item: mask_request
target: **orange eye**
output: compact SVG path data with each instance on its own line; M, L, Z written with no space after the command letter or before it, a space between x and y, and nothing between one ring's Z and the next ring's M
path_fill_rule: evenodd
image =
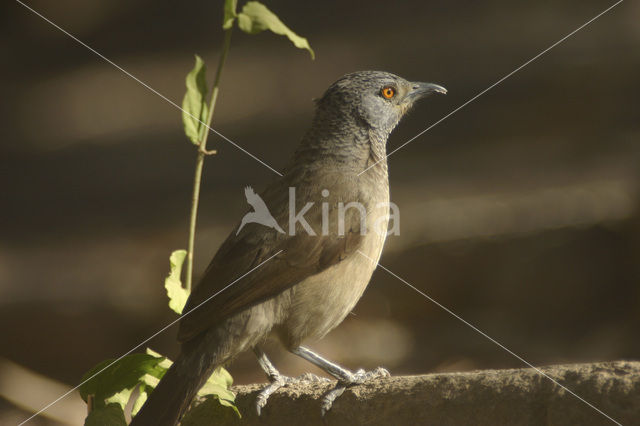
M395 94L395 89L392 87L386 87L382 89L381 93L383 97L387 99L391 99Z

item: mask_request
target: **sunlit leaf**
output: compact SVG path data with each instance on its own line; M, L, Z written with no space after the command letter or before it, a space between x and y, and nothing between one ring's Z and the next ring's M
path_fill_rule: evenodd
M151 389L155 389L159 383L160 379L149 374L145 374L140 380L145 386Z
M139 393L138 397L132 406L131 415L134 416L137 414L144 404L148 398L148 394L146 385L142 383L139 387L138 391ZM150 377L152 376L146 375Z
M227 401L234 402L235 400L235 394L229 390L226 386L220 384L216 377L214 379L215 373L203 386L197 394L202 396L209 395L215 395L222 399L229 400Z
M209 396L214 397L218 400L221 405L229 407L233 409L240 415L234 403L235 399L235 394L228 389L233 383L232 377L227 370L222 367L218 367L208 379L203 386L198 392L198 396L205 398ZM146 399L147 395L142 396L142 391L146 394L150 393L158 384L162 376L172 365L172 361L149 348L145 349L147 354L162 359L157 365L163 370L162 375L156 374L146 374L139 380L143 383L140 387L141 397Z
M199 391L198 394L202 396L209 395L215 395L222 399L225 399L231 401L235 401L235 395L231 391L220 385L216 383L211 382L207 381Z
M162 361L157 365L160 367L165 369L169 369L173 363L169 358L165 357L159 353L149 348L146 348L146 353L153 356L157 358L162 358Z
M186 81L187 90L183 99L182 108L183 109L182 116L185 134L195 145L199 145L207 128L205 124L208 118L208 107L206 103L207 90L206 75L206 68L202 59L196 54L194 68L187 74Z
M199 390L198 395L214 394L231 401L235 401L235 395L227 389L233 384L233 379L226 369L222 367L218 367L208 379L204 386Z
M185 250L176 250L170 254L170 272L168 276L165 280L165 286L169 300L169 307L177 313L181 314L189 296L189 292L183 288L180 278L183 264L187 253Z
M150 355L137 353L128 355L109 366L114 361L110 359L103 361L93 368L83 376L83 381L95 375L80 387L79 391L83 400L87 401L88 395L94 395L94 407L99 408L116 403L123 408L127 403L132 391L140 382L142 377L147 374L154 376L160 376L166 371L157 365L164 360Z
M218 367L205 383L203 387L199 390L198 395L203 397L214 396L216 397L221 405L233 408L240 417L240 414L234 403L235 401L235 394L231 391L229 389L233 382L232 378L228 371L222 367Z
M299 36L291 30L272 12L264 5L256 1L250 1L244 5L242 11L238 15L238 25L241 30L250 34L256 34L265 30L269 30L276 34L286 36L296 47L308 50L313 60L315 56L314 52L311 48L306 38Z
M231 387L233 383L233 379L229 372L223 367L218 367L211 376L209 380L212 380L226 387Z
M119 404L123 410L126 406L130 398L134 388L128 388L121 391L112 395L112 396L105 399L105 403L108 405L114 403Z
M155 389L164 375L171 366L173 362L167 358L149 348L146 348L146 353L162 360L157 364L158 368L150 374L146 374L140 378L140 382L144 385L148 394L151 390Z

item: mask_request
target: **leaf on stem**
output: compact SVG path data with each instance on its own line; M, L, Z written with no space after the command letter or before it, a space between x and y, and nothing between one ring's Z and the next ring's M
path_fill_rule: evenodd
M80 387L79 392L83 400L87 401L88 395L94 395L94 405L95 409L103 408L116 403L122 410L126 406L133 390L141 381L141 379L147 374L160 379L166 370L158 365L165 359L150 355L137 353L128 355L108 367L114 360L108 359L98 364L83 376L83 381L90 377L93 377Z
M165 280L165 286L169 300L169 307L177 313L181 314L189 296L189 292L183 288L180 278L183 264L187 253L187 250L176 250L171 253L170 258L170 272L168 276Z
M218 367L208 379L196 395L205 399L210 398L215 398L221 405L232 408L240 418L240 413L235 404L235 394L229 390L233 382L232 378L228 371L222 367ZM157 385L162 376L147 374L140 379L144 383L139 387L140 395L139 400L135 403L131 413L135 415L146 399L148 395ZM162 360L157 365L166 371L172 366L172 361L147 347L146 354L157 357Z
M137 414L144 404L148 398L149 394L147 390L147 386L145 384L141 384L138 389L139 393L138 397L134 403L131 410L131 415L134 416Z
M162 361L157 365L160 367L166 370L170 368L173 363L171 360L165 357L159 353L149 348L146 348L146 354L153 356L157 358L162 358Z
M85 420L84 426L102 426L106 425L113 426L125 426L127 425L122 407L115 403L113 403L108 405L91 411Z
M215 395L222 400L227 400L231 402L235 401L235 396L229 389L233 383L233 379L226 369L222 367L218 367L199 391L197 395L204 396L211 394ZM163 359L157 366L167 370L173 365L172 361L147 347L146 352L149 355ZM147 375L142 378L142 380L147 387L152 389L156 387L161 377L151 375Z
M197 55L195 55L195 64L193 69L186 75L186 84L187 90L183 99L182 108L183 109L182 116L185 134L190 139L193 144L198 145L202 139L207 129L206 122L208 118L208 107L206 101L207 92L206 73L206 67L202 59Z
M249 1L243 8L241 12L237 15L239 28L243 31L250 34L256 34L265 30L269 30L276 34L286 36L296 47L308 50L313 60L315 56L314 52L311 48L306 38L299 36L291 30L272 12L262 3L255 1Z
M237 4L237 0L225 0L224 6L223 29L227 30L231 28L235 19L237 16L236 10Z

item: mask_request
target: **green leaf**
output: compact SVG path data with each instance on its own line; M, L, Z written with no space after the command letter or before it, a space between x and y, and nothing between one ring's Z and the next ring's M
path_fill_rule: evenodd
M182 287L182 284L180 279L183 263L187 253L186 250L176 250L170 254L170 271L169 275L165 280L165 286L169 300L169 307L177 313L181 314L190 293Z
M229 372L223 367L218 367L211 376L209 380L213 380L218 383L226 387L231 387L233 383L233 379Z
M222 367L218 367L205 383L197 394L202 396L212 394L231 401L235 401L235 396L228 388L233 384L233 379L226 369Z
M182 419L180 424L183 426L196 426L200 425L211 424L213 418L217 424L233 424L237 423L237 418L241 418L240 412L234 405L220 399L213 395L208 395L204 397L198 398L190 408ZM229 410L223 407L230 407L233 411Z
M145 374L140 380L142 384L146 386L151 389L155 389L159 383L160 379L149 374Z
M242 416L239 410L236 405L232 402L228 400L220 398L219 397L218 402L223 406L228 407L234 410L234 411L240 419Z
M235 19L237 16L236 10L237 4L237 0L225 0L224 6L223 29L226 30L231 28Z
M164 375L171 366L173 362L167 358L149 348L146 348L146 353L157 358L161 360L157 365L159 368L153 371L152 374L146 374L140 378L141 385L148 389L147 394L151 390L155 389Z
M198 395L206 398L212 396L218 399L219 403L224 406L230 407L236 411L239 417L240 413L234 403L235 401L235 394L228 389L233 383L233 379L226 369L218 367L205 383L202 388L198 391Z
M139 411L142 407L148 398L148 395L147 388L144 383L139 386L138 392L139 390L139 395L132 407L131 414L133 416L135 416ZM146 375L150 377L152 376Z
M195 55L195 64L193 69L187 74L186 81L187 90L184 97L182 105L183 112L182 117L185 134L190 139L193 144L198 145L202 139L207 128L205 124L208 118L208 107L206 103L207 90L206 75L206 68L202 59L197 55Z
M146 353L153 356L157 358L162 358L162 361L157 365L167 370L170 368L173 363L169 358L165 357L162 355L149 348L146 348Z
M163 375L165 370L157 365L165 359L145 354L130 354L119 360L112 365L113 359L105 360L93 368L83 376L83 381L95 375L80 387L79 391L82 398L87 401L88 395L94 395L94 408L101 408L115 403L123 408L127 403L133 389L138 385L145 374L149 374L155 377Z
M150 393L155 389L166 372L172 366L172 361L149 348L146 348L146 354L159 359L159 363L157 365L158 369L156 369L150 374L143 375L140 379L140 385L138 389L139 395L132 407L131 415L135 416L147 400Z
M291 30L272 12L262 3L255 1L249 1L243 8L241 13L238 14L238 25L241 30L250 34L256 34L265 30L269 30L276 34L286 36L296 47L308 50L313 60L315 55L306 38L299 36Z
M198 395L203 396L210 395L214 395L220 398L220 399L224 399L232 402L236 399L234 393L222 386L218 384L210 382L206 382L203 386L198 392Z
M86 402L89 395L94 395L94 409L85 421L87 426L112 425L119 426L124 425L124 409L128 403L136 386L139 386L137 399L133 402L132 415L137 414L149 396L172 364L169 359L147 347L146 354L129 354L111 365L113 360L106 360L98 364L83 376L83 381L94 375L97 375L90 379L80 387L80 395ZM209 399L219 405L229 407L240 417L240 413L234 403L236 395L228 389L233 383L231 375L224 368L218 367L197 394L203 398ZM179 263L185 258L183 254Z
M106 406L94 409L89 414L85 420L84 426L127 426L123 409L119 404L113 403Z
M125 389L105 399L105 404L109 405L113 403L119 404L123 410L126 406L130 398L134 388L128 388L130 389Z

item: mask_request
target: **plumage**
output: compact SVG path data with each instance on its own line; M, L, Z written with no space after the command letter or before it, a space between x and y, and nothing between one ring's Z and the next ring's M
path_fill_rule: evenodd
M253 348L274 331L286 348L301 356L311 351L300 347L303 341L322 337L341 322L361 297L375 268L374 261L380 257L387 231L389 192L385 144L390 133L417 98L431 91L444 91L440 86L409 82L392 74L375 71L365 71L346 75L333 84L317 102L314 120L280 178L274 181L257 195L250 187L245 188L245 196L257 215L244 217L219 248L189 299L180 322L178 338L182 345L181 354L131 425L172 425L176 423L199 388L216 366L227 363L242 351ZM352 373L332 368L330 372L343 381ZM252 221L258 216L263 217L266 210L279 227L272 227L269 220ZM384 88L393 88L394 99L382 97ZM363 206L364 216L357 206Z

